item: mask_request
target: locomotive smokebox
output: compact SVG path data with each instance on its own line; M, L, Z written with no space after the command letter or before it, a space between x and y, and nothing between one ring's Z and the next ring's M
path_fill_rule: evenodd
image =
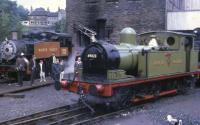
M106 23L106 19L97 19L96 24L97 22L97 39L101 40L105 40L105 29Z

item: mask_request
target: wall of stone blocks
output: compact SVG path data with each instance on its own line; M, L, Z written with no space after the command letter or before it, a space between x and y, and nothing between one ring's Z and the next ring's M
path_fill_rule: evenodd
M73 38L73 42L75 43L78 41L78 37L77 32L74 28L74 24L76 24L80 23L94 30L96 30L96 20L99 19L105 19L107 20L106 27L111 33L108 39L111 41L118 42L119 40L119 34L122 29L126 27L131 27L135 29L137 33L140 33L154 30L165 30L166 16L166 0L67 0L67 14L68 32L72 34Z

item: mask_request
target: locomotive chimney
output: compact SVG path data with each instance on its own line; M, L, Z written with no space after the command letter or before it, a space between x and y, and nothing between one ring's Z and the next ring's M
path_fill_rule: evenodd
M97 39L104 40L105 40L105 29L106 23L106 19L97 19L96 23L97 21Z

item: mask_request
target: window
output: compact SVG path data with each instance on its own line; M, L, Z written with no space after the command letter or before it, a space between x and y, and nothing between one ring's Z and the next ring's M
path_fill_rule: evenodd
M170 46L174 45L175 41L176 40L172 37L168 37L167 40L167 44Z

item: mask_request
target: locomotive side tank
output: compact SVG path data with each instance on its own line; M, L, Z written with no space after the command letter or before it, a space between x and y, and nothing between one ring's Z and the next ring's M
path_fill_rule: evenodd
M153 32L149 32L138 35L135 32L132 28L124 28L120 35L120 45L114 45L103 41L99 41L96 43L92 43L90 46L86 47L82 54L83 68L79 69L79 73L75 81L70 82L66 79L61 82L61 87L70 91L75 92L79 92L81 87L86 96L88 101L92 104L101 104L123 106L131 102L136 102L141 99L157 97L175 93L179 91L184 91L187 86L194 82L195 78L193 76L197 75L198 57L198 52L193 49L193 35L184 33L165 31Z

